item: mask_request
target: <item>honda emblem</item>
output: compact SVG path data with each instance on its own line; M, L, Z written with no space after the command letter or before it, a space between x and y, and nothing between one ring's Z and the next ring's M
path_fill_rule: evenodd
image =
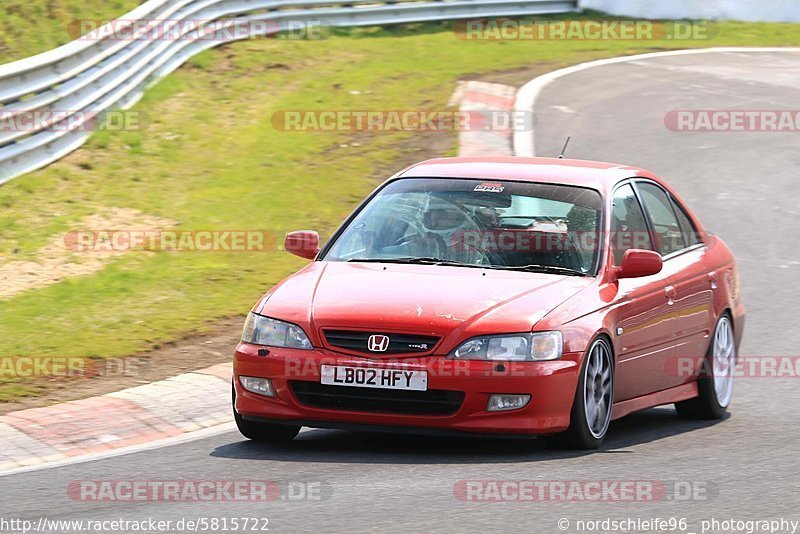
M384 352L388 350L389 344L389 337L384 335L371 335L368 339L368 349L373 352Z

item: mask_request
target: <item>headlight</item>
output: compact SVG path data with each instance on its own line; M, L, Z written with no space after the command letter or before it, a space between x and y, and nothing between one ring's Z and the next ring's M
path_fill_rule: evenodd
M242 335L242 342L260 345L308 350L313 348L311 343L304 331L297 325L262 316L250 312L247 317Z
M473 338L461 344L449 357L464 360L517 361L542 361L555 360L561 357L562 353L563 339L561 333L557 331L526 334L488 336Z

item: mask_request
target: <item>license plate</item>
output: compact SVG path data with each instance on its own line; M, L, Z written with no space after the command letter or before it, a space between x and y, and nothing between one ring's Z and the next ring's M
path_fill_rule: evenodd
M399 390L427 391L427 372L407 370L358 367L321 365L321 384L330 385Z

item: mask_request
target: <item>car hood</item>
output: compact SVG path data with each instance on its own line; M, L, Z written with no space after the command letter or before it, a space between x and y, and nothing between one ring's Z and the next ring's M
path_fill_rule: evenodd
M303 326L316 344L321 345L321 329L345 329L428 334L445 338L438 350L451 350L454 344L469 337L490 333L526 332L557 306L589 284L593 278L441 266L331 262L316 261L274 288L253 310L264 315L290 321Z

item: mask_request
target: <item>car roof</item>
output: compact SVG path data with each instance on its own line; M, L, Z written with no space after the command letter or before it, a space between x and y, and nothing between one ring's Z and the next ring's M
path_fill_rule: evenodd
M399 173L396 177L460 178L540 182L587 187L607 194L621 180L633 177L642 177L649 178L661 183L661 181L650 172L640 168L612 163L567 159L508 157L459 157L457 158L442 158L427 160L412 166Z

